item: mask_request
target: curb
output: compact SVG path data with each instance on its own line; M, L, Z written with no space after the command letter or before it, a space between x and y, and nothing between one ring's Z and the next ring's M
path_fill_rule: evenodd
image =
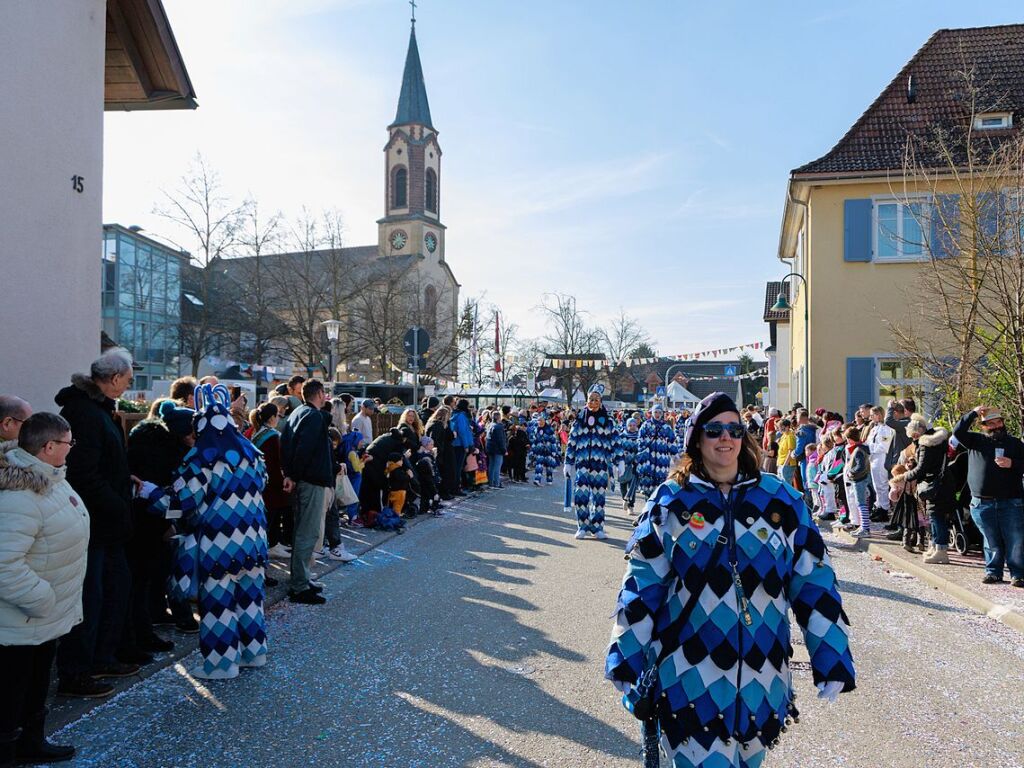
M1024 633L1024 615L1003 604L996 603L909 559L898 554L894 548L868 542L853 537L841 530L835 528L831 531L846 543L861 551L874 556L911 574L923 582L960 601L973 611L997 620L1019 632Z
M172 666L198 648L198 635L185 635L173 637L176 645L174 651L159 655L153 663L143 666L135 676L108 681L115 684L115 692L111 697L99 699L62 699L60 706L54 706L53 693L56 671L52 670L51 690L47 698L53 708L46 724L46 734L50 736L87 715L97 708L111 701L124 692L166 668ZM264 609L268 610L277 604L287 599L288 584L286 579L282 579L279 585L267 591L264 600ZM348 550L360 558L403 534L389 532L379 540L359 549L353 547ZM318 579L348 564L343 562L323 559L323 569L314 569L314 578ZM409 531L427 519L439 519L422 514L407 521L405 531ZM480 497L482 494L469 494L462 502L472 501ZM449 510L459 509L460 504L453 504ZM349 545L352 540L346 540Z

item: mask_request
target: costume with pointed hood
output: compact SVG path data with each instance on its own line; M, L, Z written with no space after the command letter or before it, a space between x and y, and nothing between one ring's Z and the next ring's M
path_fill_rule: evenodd
M534 484L540 485L546 475L547 484L551 485L553 481L553 471L558 462L560 451L557 437L553 428L545 415L541 415L545 425L540 425L539 420L534 424L532 437L530 439L530 454L534 469Z
M230 416L230 394L225 386L202 385L195 390L197 440L193 448L186 454L170 489L158 489L149 497L153 508L175 522L181 537L172 575L172 590L178 597L196 597L200 612L200 649L204 662L192 674L207 679L237 678L240 667L260 667L266 663L267 641L263 605L265 595L264 570L267 560L266 515L262 493L267 477L261 452L237 431Z
M578 535L590 533L601 538L605 536L603 528L604 519L605 495L611 468L622 461L613 421L602 404L595 412L585 407L574 422L568 441L566 453L566 466L573 471L573 500L578 526ZM603 387L597 384L590 394L603 394Z

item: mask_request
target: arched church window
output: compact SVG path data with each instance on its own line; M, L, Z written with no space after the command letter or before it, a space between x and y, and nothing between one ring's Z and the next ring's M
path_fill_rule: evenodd
M407 207L408 203L407 191L408 179L408 175L407 170L403 167L399 167L394 171L393 188L393 207L398 208L402 208Z
M437 311L438 297L436 288L429 284L424 291L424 301L423 324L432 335L436 332L437 318Z
M427 169L425 181L425 210L436 213L437 211L437 173L432 169Z

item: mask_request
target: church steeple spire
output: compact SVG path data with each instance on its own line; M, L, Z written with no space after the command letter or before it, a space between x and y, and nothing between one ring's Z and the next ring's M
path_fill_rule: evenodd
M415 32L415 4L411 3L413 7L413 16L409 43L396 117L392 125L418 124L433 129Z

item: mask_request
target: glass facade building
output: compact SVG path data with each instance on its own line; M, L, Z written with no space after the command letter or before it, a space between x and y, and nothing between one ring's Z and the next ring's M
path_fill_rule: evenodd
M149 390L154 379L177 377L179 349L178 334L181 318L182 272L188 262L188 254L119 225L104 225L102 257L102 317L103 329L111 339L131 352L137 365L133 389Z

